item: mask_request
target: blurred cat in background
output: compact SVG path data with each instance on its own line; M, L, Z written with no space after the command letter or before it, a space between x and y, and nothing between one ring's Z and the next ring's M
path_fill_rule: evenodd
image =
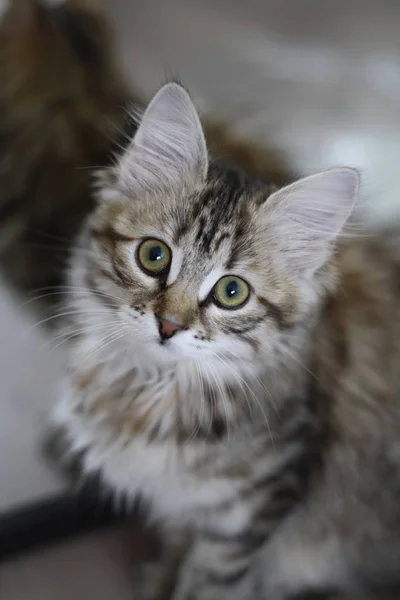
M63 1L14 0L10 3L3 1L0 28L0 263L9 280L23 293L31 292L53 303L62 291L56 288L61 282L69 248L83 220L93 207L92 185L93 171L110 163L116 150L125 144L135 127L127 109L141 104L140 98L121 76L114 54L112 34L101 9L101 0L67 0ZM288 178L285 167L274 152L231 137L227 128L222 123L207 123L206 127L212 147L235 162L246 165L248 169L280 183Z
M119 74L111 48L109 28L93 2L42 3L29 0L14 0L1 19L0 31L0 259L9 279L23 291L60 284L67 249L83 218L94 206L90 190L91 168L107 164L123 126L127 102L133 98Z

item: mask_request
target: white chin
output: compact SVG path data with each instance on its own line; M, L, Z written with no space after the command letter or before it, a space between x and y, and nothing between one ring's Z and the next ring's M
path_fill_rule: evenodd
M188 350L172 341L167 341L163 343L158 342L158 352L168 361L172 363L186 359L189 360L194 358L192 353L189 353Z
M156 362L160 362L162 364L170 364L175 362L184 356L183 355L178 346L174 345L169 341L161 342L160 339L157 339L154 344L155 345L151 344L151 349L150 353Z

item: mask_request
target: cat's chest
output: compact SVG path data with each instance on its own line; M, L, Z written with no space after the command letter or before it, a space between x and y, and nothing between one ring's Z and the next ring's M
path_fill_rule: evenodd
M141 497L158 517L181 521L198 522L203 519L208 512L232 500L243 483L242 479L227 478L212 467L211 452L193 447L191 449L178 447L174 441L165 441L161 444L151 443L146 438L138 437L125 448L121 448L113 455L109 455L103 459L102 468L105 478L111 486L122 491L131 498ZM209 463L204 470L202 463ZM226 455L225 459L229 465L229 459Z
M65 382L62 400L58 408L57 418L68 430L74 446L77 450L85 449L85 468L89 471L100 469L106 481L114 489L133 499L139 497L144 498L158 516L190 521L198 519L212 509L232 499L247 479L252 477L256 462L252 465L252 449L241 437L235 444L231 439L229 444L212 440L210 434L203 439L196 430L196 419L192 424L192 433L184 441L180 437L181 418L184 413L182 407L177 409L174 387L168 380L149 382L147 386L127 386L123 377L108 385L99 377L99 368L88 372L76 373Z

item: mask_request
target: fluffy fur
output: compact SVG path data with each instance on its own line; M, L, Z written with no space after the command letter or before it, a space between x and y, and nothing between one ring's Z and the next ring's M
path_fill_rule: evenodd
M73 450L83 452L86 471L98 470L113 488L133 498L144 497L156 519L180 530L184 524L195 536L173 598L215 599L268 597L275 599L333 594L362 595L381 586L384 567L386 583L393 580L398 553L398 518L395 476L398 465L396 447L399 334L397 330L399 251L396 235L341 237L357 197L358 175L351 169L337 168L277 189L209 160L203 130L187 92L174 83L158 92L142 119L138 132L114 168L105 171L99 182L99 206L86 225L72 259L69 280L74 297L70 303L72 344L70 370L55 420L67 433ZM138 266L137 251L142 239L157 238L170 247L173 262L161 278L150 277ZM250 300L237 310L222 310L213 300L214 285L227 273L244 278L251 288ZM160 318L179 325L181 330L167 341L159 333ZM381 495L388 474L393 483L387 495Z
M174 530L188 529L191 538L173 594L176 599L270 598L274 600L337 597L348 600L398 597L399 527L398 494L399 371L398 293L400 244L396 232L339 240L356 195L357 177L350 169L335 169L283 188L289 177L272 154L232 138L225 127L207 122L205 137L192 103L184 90L174 85L163 90L149 106L138 132L115 166L103 172L98 181L98 206L87 221L74 251L69 271L67 312L72 312L68 336L72 337L70 364L55 422L66 431L72 450L83 451L86 471L98 470L115 490L145 499L157 521ZM59 282L62 262L52 246L72 238L93 206L87 168L107 163L125 119L124 105L130 94L114 69L102 31L102 17L90 4L70 1L49 8L27 0L17 0L0 24L0 115L2 262L12 280L25 289ZM168 277L159 280L145 276L136 263L136 247L144 235L163 239L173 251ZM251 299L239 310L223 311L214 304L210 293L217 280L226 272L242 276L251 285ZM205 139L215 154L245 167L257 180L208 160ZM183 326L169 341L159 337L159 317ZM166 582L157 575L153 580L166 594Z
M85 468L89 471L100 469L108 483L131 498L144 497L157 519L198 531L204 544L219 547L214 538L227 539L236 549L236 557L222 556L211 565L197 564L205 580L198 594L222 594L222 586L246 575L252 555L303 491L309 462L315 451L314 413L307 400L307 389L300 402L292 390L305 388L305 371L297 367L296 359L308 334L308 325L296 328L293 321L296 311L310 309L318 295L318 285L313 296L298 294L293 286L292 295L283 296L284 276L268 258L269 251L278 252L279 239L271 235L269 250L264 231L281 226L286 214L278 207L301 195L302 187L290 186L282 199L279 191L270 197L269 211L264 204L273 188L248 181L241 173L210 166L201 124L188 94L175 83L163 88L151 103L131 144L115 167L104 174L99 185L99 207L86 226L72 260L70 278L73 345L71 371L57 415L57 424L67 429L74 451L85 453ZM243 311L222 311L212 302L209 294L220 277L230 272L246 278L255 291ZM172 249L173 259L166 277L151 278L134 264L140 239L159 237ZM354 195L354 173L343 169L309 179L305 186L325 188L327 197L347 197L347 213L339 206L335 212L345 220ZM171 340L160 339L157 318L179 323L185 329ZM304 251L304 265L307 272L312 271L312 262ZM276 286L272 293L265 275L267 269ZM277 369L286 375L281 379L274 377Z

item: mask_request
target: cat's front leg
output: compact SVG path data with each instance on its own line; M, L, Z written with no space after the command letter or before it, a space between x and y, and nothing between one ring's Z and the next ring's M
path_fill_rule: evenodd
M250 540L238 538L214 538L201 536L194 542L185 562L180 569L179 577L172 600L256 600L253 587L252 566L254 556L259 544L259 540Z

